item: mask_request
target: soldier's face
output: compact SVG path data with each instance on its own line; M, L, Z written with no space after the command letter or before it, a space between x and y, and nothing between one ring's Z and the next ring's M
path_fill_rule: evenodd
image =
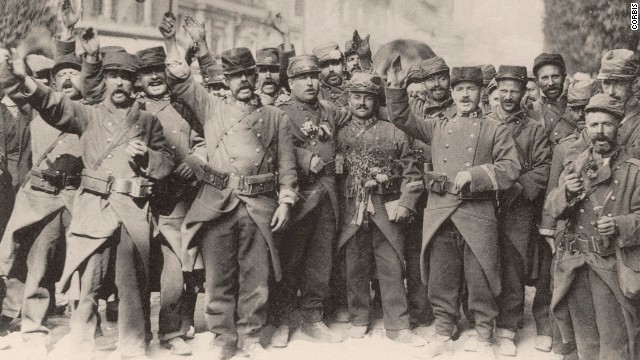
M341 60L328 60L330 61L325 61L320 64L320 70L321 68L320 76L320 80L332 86L340 86L343 81L343 65Z
M434 74L427 77L423 80L424 85L427 91L428 96L432 99L438 101L444 100L447 96L449 92L450 78L448 74L441 73L439 74Z
M538 69L537 74L537 79L536 81L540 89L544 94L548 98L552 100L557 100L561 96L563 92L565 75L564 75L559 67L554 65L544 65Z
M526 85L526 89L525 94L523 98L524 100L524 104L526 105L530 104L534 102L539 98L540 94L540 90L538 86L535 81L531 80L529 80Z
M457 107L458 111L465 113L471 112L477 110L480 99L481 93L481 88L476 84L472 82L468 81L463 81L456 84L452 89L452 97Z
M126 71L109 69L110 70L104 70L105 83L107 98L117 107L128 107L132 98L133 89L133 85L136 77L135 73Z
M362 71L362 68L360 59L358 55L356 54L350 54L346 59L346 70L350 73L359 72L357 71Z
M423 83L419 82L413 82L415 83L410 83L407 88L408 95L410 99L420 99L424 101L428 100L427 99L427 90Z
M616 147L618 121L613 115L605 112L589 112L586 116L586 128L587 134L591 142L594 152L605 155L610 153Z
M316 100L319 90L319 73L309 73L307 74L302 74L289 79L289 83L291 90L292 95L304 102L311 102Z
M499 100L502 108L508 113L510 113L518 110L520 106L520 102L522 98L523 94L523 90L522 83L516 80L505 79L498 82L498 90Z
M628 81L613 79L607 79L602 81L602 87L603 93L608 95L618 100L624 104L633 96L632 89L633 81Z
M352 114L354 114L357 118L362 119L368 119L372 117L376 109L377 103L377 99L375 95L369 93L359 92L352 92L349 96L349 106Z
M63 68L57 72L54 76L54 89L68 95L71 99L76 100L82 97L80 90L81 81L80 78L80 71L72 68Z
M237 99L241 101L245 101L251 99L253 95L255 88L256 78L256 74L254 70L245 70L237 73L225 75L225 83L229 88L233 96Z
M573 106L569 107L571 119L576 123L578 131L582 131L585 127L585 109L586 105L584 106Z
M164 64L159 66L149 67L144 68L139 71L139 78L142 89L147 96L155 97L164 95L168 91L167 83L167 79Z
M257 66L258 74L258 81L259 87L264 94L271 95L275 95L279 90L281 86L280 81L279 66L275 65L276 66Z

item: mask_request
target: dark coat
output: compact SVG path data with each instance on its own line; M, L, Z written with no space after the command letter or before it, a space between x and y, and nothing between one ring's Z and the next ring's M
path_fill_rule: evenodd
M471 192L506 190L510 188L519 176L521 169L513 139L509 134L506 126L497 121L480 116L475 118L446 117L428 118L424 121L416 118L415 113L409 106L406 89L391 89L387 88L387 108L393 123L410 136L431 145L434 171L445 175L452 181L458 172L465 170L470 172L472 177L470 188ZM424 216L423 238L421 264L423 282L428 278L428 263L424 255L433 236L444 221L450 218L464 237L484 270L493 292L496 296L501 292L497 242L497 224L495 203L491 200L463 201L453 194L446 192L442 194L430 192Z
M279 198L266 194L250 196L241 194L230 188L220 190L211 186L202 185L199 193L186 216L183 228L183 269L190 272L193 268L198 246L195 236L204 223L213 221L233 210L241 202L245 205L249 214L267 241L269 246L276 279L281 279L281 270L277 243L277 238L272 235L270 223L280 201L296 201L298 191L295 154L288 116L275 107L261 104L256 97L249 103L244 103L231 98L222 99L208 93L183 66L178 67L168 66L169 82L172 92L190 108L203 127L209 164L221 171L246 176L277 172L279 176Z

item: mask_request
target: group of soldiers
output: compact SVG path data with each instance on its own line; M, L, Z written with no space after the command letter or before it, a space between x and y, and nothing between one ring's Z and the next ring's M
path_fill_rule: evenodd
M95 359L101 332L98 299L117 299L118 334L116 357L145 360L151 338L150 291L160 291L159 342L176 355L190 355L196 297L203 290L212 359L229 359L238 353L252 359L270 359L259 338L267 324L275 327L270 346L285 347L299 319L302 332L315 340L334 344L347 339L325 324L329 321L350 323L349 338L364 338L377 311L381 310L387 339L415 349L416 358L431 358L453 352L453 343L467 326L474 328L463 347L483 359L517 355L517 334L523 323L526 284L537 287L532 310L536 324L535 349L566 359L638 359L639 355L640 227L640 103L632 91L640 65L633 51L615 48L603 56L597 79L569 79L562 55L544 53L534 58L532 72L519 65L449 67L438 55L404 70L398 58L383 75L374 72L369 39L355 34L342 53L336 42L315 48L311 54L295 55L286 21L276 16L271 25L283 35L283 45L251 52L246 48L226 49L217 60L209 51L203 25L186 15L182 23L195 45L185 54L176 41L177 18L168 12L159 27L166 45L128 54L122 47L101 47L92 28L73 34L80 14L66 7L53 61L20 49L4 50L0 68L2 135L3 236L0 245L1 348L7 347L6 335L19 329L33 359L47 359L48 331L45 321L55 297L65 296L71 309L70 332L60 343L70 358ZM199 63L201 83L191 71L194 58ZM424 330L435 322L435 335Z

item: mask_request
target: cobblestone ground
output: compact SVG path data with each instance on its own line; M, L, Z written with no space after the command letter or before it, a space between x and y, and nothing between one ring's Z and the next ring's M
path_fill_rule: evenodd
M364 339L350 339L338 344L327 344L319 343L301 333L299 329L295 331L287 348L282 349L266 348L274 360L318 360L322 359L339 360L397 360L411 359L420 352L420 348L410 348L396 344L385 337L382 319L376 319L372 330ZM194 339L189 341L193 349L193 355L189 357L176 356L160 346L157 338L152 341L148 356L154 360L177 359L210 360L208 345L212 335L207 332L203 312L198 311L196 321L196 334ZM505 359L547 360L558 359L555 355L534 350L535 325L529 309L524 322L524 327L517 336L518 356ZM53 360L68 360L72 358L72 353L59 343L60 339L69 332L68 324L69 314L49 318L48 325L52 332L49 358ZM0 351L0 360L30 360L29 351L21 342L18 332L10 335L11 346L8 350ZM469 335L469 331L465 331L455 343L453 356L446 358L456 360L475 360L476 356L463 350L464 341ZM117 339L117 324L104 321L102 326L105 336L99 340L104 344L115 343ZM152 331L157 334L157 317L159 309L158 296L154 293L152 297ZM98 351L98 359L121 359L115 351ZM330 327L339 331L348 339L349 324L330 324ZM526 308L530 309L534 289L528 287ZM266 328L262 339L267 341L273 329ZM199 296L197 309L203 309L203 295ZM433 334L433 326L427 329L427 334ZM233 360L242 358L240 353Z

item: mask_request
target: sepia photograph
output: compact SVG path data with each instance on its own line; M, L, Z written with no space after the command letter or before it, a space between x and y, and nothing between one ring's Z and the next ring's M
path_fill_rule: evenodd
M0 5L0 360L408 360L640 360L640 9L637 0L1 0Z

